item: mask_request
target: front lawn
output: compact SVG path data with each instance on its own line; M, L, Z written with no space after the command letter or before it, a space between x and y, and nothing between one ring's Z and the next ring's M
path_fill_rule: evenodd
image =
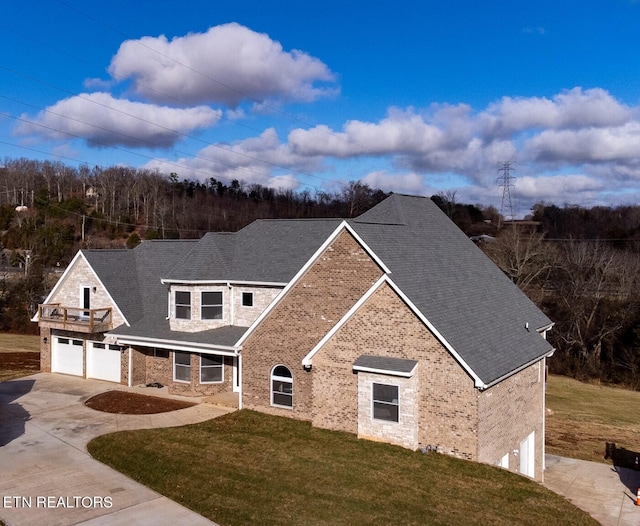
M203 423L184 427L123 432L102 436L90 442L87 448L94 457L221 525L264 524L311 525L316 524L423 524L446 525L557 524L560 518L563 524L597 524L587 515L537 483L498 468L455 459L434 453L424 454L388 445L357 439L354 435L312 428L309 423L243 410Z

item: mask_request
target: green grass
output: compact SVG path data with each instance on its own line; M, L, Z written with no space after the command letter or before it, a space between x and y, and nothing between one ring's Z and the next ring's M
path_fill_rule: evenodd
M640 452L640 392L605 386L583 383L573 379L559 376L549 376L546 401L548 412L546 426L547 453L594 461L604 462L605 442L614 442L620 447Z
M312 428L309 423L243 410L200 424L176 428L123 432L102 436L90 442L88 448L92 456L221 525L264 524L312 525L317 524L432 524L436 525L483 524L501 525L512 524L533 525L556 524L561 516L563 524L597 524L589 516L535 482L498 468L460 460L434 453L424 454L389 445L356 439L355 435Z

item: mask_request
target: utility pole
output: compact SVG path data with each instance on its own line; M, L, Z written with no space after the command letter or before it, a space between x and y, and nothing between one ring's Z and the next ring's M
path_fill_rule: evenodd
M514 161L507 161L503 162L500 162L501 168L497 171L500 175L497 179L498 187L503 189L498 228L499 228L501 219L506 213L508 211L510 220L514 221L513 211L513 207L511 195L511 190L515 185L515 177L511 175L511 171L515 170L513 167Z

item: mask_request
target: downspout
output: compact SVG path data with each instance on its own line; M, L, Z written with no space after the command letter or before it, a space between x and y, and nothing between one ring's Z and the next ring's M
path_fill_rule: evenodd
M128 351L128 387L132 387L132 353L133 349L130 345Z
M542 443L542 465L541 482L544 482L544 474L546 467L545 451L546 429L546 355L538 366L542 368L539 372L542 376L542 435L541 439Z
M230 325L235 325L235 310L234 293L234 289L229 281L228 283L227 281L227 286L229 290L230 313Z
M237 375L239 387L239 393L238 410L242 409L242 398L243 392L242 388L243 384L242 379L242 355L239 350L237 357Z

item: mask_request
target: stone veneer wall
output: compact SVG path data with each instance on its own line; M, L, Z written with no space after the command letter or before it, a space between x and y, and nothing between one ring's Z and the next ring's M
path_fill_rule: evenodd
M318 258L268 315L243 345L243 407L306 420L312 420L312 377L316 373L304 371L301 364L302 359L360 298L383 273L348 231L343 231ZM287 366L293 375L293 409L278 408L270 406L270 378L273 367L280 364Z
M495 465L505 454L509 454L509 470L519 472L520 463L519 452L520 444L531 432L535 431L535 480L542 481L544 443L544 425L545 359L542 360L515 374L481 393L479 404L479 461Z
M81 255L75 262L72 269L67 269L67 274L62 282L57 285L57 289L53 297L49 299L49 303L58 303L65 307L70 307L77 308L82 307L82 287L90 287L90 305L92 309L98 309L112 307L112 326L116 327L124 323L124 320L116 308L116 306L111 300L107 291L102 285L84 258ZM94 286L96 289L95 293L93 290Z
M354 361L363 354L416 360L420 361L417 376L416 394L419 404L417 445L439 446L443 452L473 460L477 459L477 422L478 394L472 380L436 338L389 286L385 284L370 297L351 318L324 346L313 359L313 425L320 427L358 433L358 376L363 373L354 374L352 367Z
M216 285L172 285L170 297L170 324L171 330L187 332L197 332L221 327L227 325L244 326L249 327L281 291L283 287L259 287ZM201 320L201 292L222 292L223 309L222 320ZM191 292L191 319L175 319L175 295L176 291ZM254 304L252 307L242 307L242 292L252 292Z
M419 383L417 374L410 378L363 372L358 372L358 437L372 440L381 441L402 446L414 450L418 448L418 426L419 404L418 395ZM399 404L399 413L398 422L373 419L373 383L393 385L398 386Z

